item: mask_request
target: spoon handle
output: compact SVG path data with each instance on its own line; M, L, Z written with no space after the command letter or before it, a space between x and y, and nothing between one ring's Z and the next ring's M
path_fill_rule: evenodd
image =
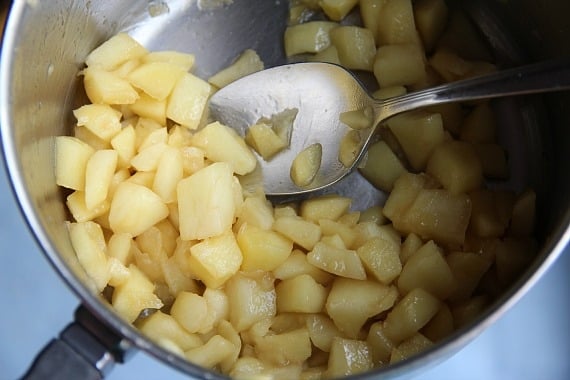
M375 102L376 125L382 121L397 114L427 106L452 102L467 101L536 93L560 91L570 89L570 58L559 60L549 61L523 66L473 78L455 82L389 99Z

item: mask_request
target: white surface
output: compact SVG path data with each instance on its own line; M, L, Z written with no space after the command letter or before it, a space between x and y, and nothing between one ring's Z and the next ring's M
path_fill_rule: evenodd
M473 342L446 362L419 375L420 380L481 380L532 380L536 379L559 380L570 380L570 252L566 252L535 288L501 319ZM63 283L44 257L26 226L9 187L3 167L0 171L0 282L2 311L0 315L0 380L16 379L23 374L38 351L70 321L78 302L74 295ZM184 379L184 376L143 353L137 353L132 360L125 364L116 366L108 379L112 380L127 379Z

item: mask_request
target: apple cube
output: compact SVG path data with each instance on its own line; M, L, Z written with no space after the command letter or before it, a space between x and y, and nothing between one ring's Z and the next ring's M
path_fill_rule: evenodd
M128 81L122 78L117 74L100 69L96 67L89 67L83 70L84 79L83 79L85 91L90 101L95 104L133 104L139 98L139 94Z
M230 230L236 213L236 201L234 197L234 184L232 170L228 163L215 163L178 182L177 190L178 208L179 213L180 235L183 240L193 240L206 238L219 235Z
M96 222L88 222L79 223L69 223L68 226L71 243L76 253L79 262L85 271L87 275L93 282L96 288L99 292L105 288L109 280L110 276L106 253L106 244L102 229Z
M245 271L251 271L260 270L269 271L273 270L283 263L288 258L292 251L293 247L293 242L280 234L276 232L259 228L252 225L244 224L239 230L237 234L237 241L243 256L243 261L241 269Z
M77 138L69 136L58 136L55 141L56 157L55 173L57 185L76 190L84 190L85 186L85 173L88 160L95 151L91 146Z
M119 33L106 41L94 50L87 56L86 61L87 66L98 67L107 70L111 70L117 67L123 63L129 60L140 58L148 53L146 49L126 33Z
M244 175L253 171L257 164L257 160L242 138L232 129L218 122L213 122L202 129L193 136L192 145L202 149L205 153L206 158L215 162L227 162L236 174Z
M108 105L94 104L87 104L73 111L74 116L76 117L78 126L85 126L88 130L101 139L108 142L121 131L122 126L120 121L121 117L121 113Z
M325 287L319 284L308 274L302 274L293 278L281 281L276 287L277 303L277 311L280 313L288 312L301 313L318 313L322 311L324 307L328 293Z
M184 73L175 86L167 102L166 115L171 120L192 130L197 129L203 119L203 115L206 108L208 99L211 93L211 87L208 83L197 77L189 73Z
M194 245L190 249L189 265L191 266L193 274L210 288L217 288L221 286L238 271L242 263L242 254L233 233L229 232L221 235L208 238Z
M146 187L131 182L125 181L118 185L111 203L109 214L109 222L112 230L116 233L124 232L129 233L133 236L137 236L145 231L149 228L168 216L169 212L168 208L159 196Z
M184 69L177 65L165 62L149 62L144 63L128 74L128 80L133 86L143 91L151 97L159 101L166 99L170 94L174 87L185 73Z

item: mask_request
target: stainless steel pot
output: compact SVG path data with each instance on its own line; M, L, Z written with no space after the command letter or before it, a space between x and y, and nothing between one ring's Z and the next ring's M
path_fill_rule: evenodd
M100 43L120 30L125 30L151 49L174 49L196 53L198 75L208 76L226 65L245 48L256 48L268 66L284 63L281 38L286 21L288 2L283 0L269 1L239 0L218 9L200 10L196 1L184 0L154 1L63 1L22 0L13 2L3 42L0 69L0 102L3 151L13 186L23 212L40 245L61 277L80 298L83 305L78 311L73 322L40 355L28 374L28 378L100 378L117 362L125 360L132 347L144 350L168 364L199 378L220 378L218 374L196 367L158 347L120 319L92 290L70 244L64 221L68 218L60 189L54 184L54 136L68 134L72 124L70 111L80 103L77 74L87 54ZM522 277L479 318L434 348L409 361L359 376L363 378L380 376L388 378L408 375L425 366L439 362L465 345L512 306L542 275L561 253L570 238L570 181L567 175L570 163L570 139L568 135L570 94L562 94L521 99L508 104L514 112L524 146L518 168L519 177L530 181L539 191L539 231L540 253ZM472 0L461 2L498 54L499 61L506 65L570 55L570 25L565 18L570 12L570 3L560 0L544 0L538 8L535 1Z

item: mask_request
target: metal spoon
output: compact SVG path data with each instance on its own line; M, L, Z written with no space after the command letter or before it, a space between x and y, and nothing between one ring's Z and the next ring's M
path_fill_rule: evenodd
M218 91L210 100L211 116L234 129L243 136L248 128L262 117L268 117L288 109L299 109L294 123L290 147L267 161L259 159L265 192L269 196L296 198L326 188L339 181L353 171L363 157L378 125L389 118L403 112L437 104L543 92L561 91L570 88L570 58L524 66L474 78L455 82L382 101L373 99L354 76L340 66L324 63L300 63L281 66L258 72L236 81ZM360 131L362 148L352 166L346 168L338 160L340 141L350 129L338 119L341 113L365 108L372 107L374 114L373 127ZM290 165L299 152L313 143L320 143L322 147L322 162L318 174L309 186L302 188L295 185L290 178Z

